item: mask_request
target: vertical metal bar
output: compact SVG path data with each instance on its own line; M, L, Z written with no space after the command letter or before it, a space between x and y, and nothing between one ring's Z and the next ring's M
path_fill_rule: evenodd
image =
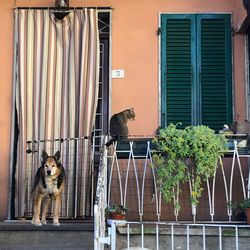
M68 151L69 155L68 157L69 161L67 165L69 165L64 167L66 167L71 166L70 168L66 168L65 171L67 171L68 175L69 175L72 166L72 170L73 170L74 162L73 157L72 159L71 151L76 152L73 148L73 151L72 148L73 146L74 147L75 139L74 140L69 142L69 147ZM70 190L69 185L70 187L70 182L68 178L67 183L67 190L65 194L66 200L66 216L68 219L69 215L69 195L70 191L68 190Z
M116 163L118 179L119 183L120 193L120 198L121 204L125 206L124 202L125 198L124 197L126 196L123 196L122 182L122 178L119 162L116 154ZM117 142L116 143L117 145Z
M131 154L133 165L135 175L136 183L137 190L138 202L139 212L140 218L142 221L142 215L140 213L141 204L140 195L140 190L139 186L140 188L139 181L138 172L134 156L133 147L133 141L128 143L130 143L130 146Z
M156 212L156 216L157 214L158 221L160 221L160 212L158 198L158 192L157 187L155 174L154 169L154 167L150 168L152 169L153 182L154 188L154 192L153 194L155 198ZM148 150L147 148L149 154L149 158L151 166L155 166L153 164L151 152L150 145L150 141L148 141L148 147L147 145Z
M111 225L111 250L116 250L116 226L115 222L112 222Z
M98 205L95 205L94 208L94 250L98 250L100 247L99 239L100 237L100 232L99 228L100 224L99 213Z
M82 175L83 173L82 182L82 201L83 207L82 214L84 218L86 214L86 185L90 182L86 181L88 180L90 176L88 176L89 172L90 171L87 171L89 167L90 156L89 153L89 144L88 139L84 139L84 148L83 150L84 154L83 159L83 163L82 165L83 169L81 169Z
M115 161L115 159L117 163L117 161L116 148L117 144L116 142L112 153L114 155L110 156L111 160L111 165L109 174L108 189L108 194L107 205L109 205L111 194L111 189L112 177Z
M144 249L144 226L142 222L141 227L141 248Z
M128 222L127 227L127 250L129 250L130 246L130 225Z
M216 174L216 170L215 168L213 179L212 194L212 218L211 218L213 222L214 218L214 216L215 210L214 212L215 208L215 188Z
M219 249L222 250L222 230L220 225L219 228Z
M223 164L221 157L220 156L219 163L221 167L223 179L225 190L226 199L227 205L229 201L228 192L227 183L224 169ZM227 206L227 211L229 218L230 221L230 215L229 206Z
M171 249L174 250L174 227L172 223L171 228Z
M206 233L205 235L206 231L205 233L205 227L203 224L203 250L207 249L206 248Z
M92 147L89 147L92 149L88 150L91 152L89 152L90 156L90 164L89 162L91 169L91 202L90 200L91 206L91 216L93 216L93 212L94 200L94 158L95 146L95 142L96 138L94 136L93 143ZM90 144L91 144L90 140L88 139Z
M129 155L128 163L127 167L125 181L124 192L124 196L123 205L126 206L127 189L128 184L128 180L129 174L131 157L132 153L131 154L131 150L130 148ZM140 207L139 210L140 212Z
M156 227L156 250L159 250L159 225L157 222Z
M245 186L244 179L242 171L242 169L240 161L239 153L237 147L237 143L235 142L236 151L236 155L239 169L240 173L241 180L243 192L243 194L244 200L246 197L246 190Z
M174 196L174 205L175 205L179 203L179 182L177 183L176 192L176 196ZM174 206L174 210L175 220L178 221L179 209L178 209Z
M238 228L239 227L235 226L235 236L236 246L236 250L239 250L239 244L238 239L239 241L238 236Z
M229 202L232 202L232 196L233 180L233 176L235 164L236 153L237 147L236 141L234 139L234 149L233 158L231 171L230 180L229 195ZM229 221L231 221L232 213L232 207L230 206L228 207L229 215Z
M214 203L215 191L215 187L216 173L216 169L214 172L212 183L212 195L211 193L209 180L207 180L208 196L209 200L209 204L210 216L212 222L214 219Z
M76 157L75 172L75 176L74 181L75 179L74 188L74 195L75 200L74 205L74 215L73 215L76 219L77 215L78 193L78 184L79 166L83 167L82 166L82 161L79 159L82 159L83 156L79 153L83 151L82 147L82 143L83 145L82 139L80 139L76 141Z
M143 172L142 186L141 191L141 208L138 209L140 209L139 212L141 216L141 220L142 218L143 214L144 210L143 212L144 199L144 195L145 183L146 175L146 171L148 164L147 165L148 160L147 162L148 158L148 149L147 147L147 152L146 152L144 165Z
M187 250L189 250L189 243L190 245L189 238L189 225L187 225Z

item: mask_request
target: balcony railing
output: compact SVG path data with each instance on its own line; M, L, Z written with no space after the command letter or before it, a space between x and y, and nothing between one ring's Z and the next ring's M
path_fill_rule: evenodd
M249 176L248 163L249 153L242 148L242 140L233 138L228 153L224 158L219 160L217 169L213 177L205 183L203 195L196 210L192 208L189 198L189 187L175 199L179 199L183 209L179 212L174 209L174 204L166 204L163 200L156 184L156 178L153 166L152 153L153 149L151 139L139 138L117 143L109 148L103 147L99 169L98 183L96 194L96 200L94 208L95 214L95 250L104 249L105 244L110 245L110 249L132 249L135 245L145 249L148 245L154 248L149 249L175 249L180 236L186 238L186 242L182 240L183 246L187 249L193 249L193 237L195 237L195 245L199 239L202 249L213 248L222 249L224 245L231 244L233 249L242 249L247 246L248 236L246 233L250 225L245 225L244 218L234 214L232 208L229 204L236 202L244 198L249 197ZM129 212L127 220L122 228L114 221L106 231L105 216L105 207L111 203L117 203L129 207ZM171 222L171 220L187 220L180 222ZM197 217L196 223L193 223L194 217ZM166 238L165 244L161 241ZM119 229L120 235L116 234ZM124 233L125 238L122 237Z
M244 215L241 211L233 211L232 204L241 200L249 196L249 179L248 162L249 154L241 148L242 142L242 138L238 139L235 137L231 139L232 144L227 155L218 162L218 166L213 177L206 182L203 187L204 191L197 207L192 207L190 200L190 193L189 186L184 187L184 192L179 194L176 198L181 204L182 209L179 211L174 208L174 203L167 203L163 201L161 193L157 186L156 181L155 169L153 167L152 153L153 149L152 145L151 138L138 138L119 142L110 148L107 156L108 186L108 204L117 203L129 208L128 217L129 220L146 221L213 221L233 221L245 220Z

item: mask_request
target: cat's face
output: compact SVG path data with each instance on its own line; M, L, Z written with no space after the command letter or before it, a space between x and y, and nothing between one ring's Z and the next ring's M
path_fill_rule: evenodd
M131 120L135 120L135 115L134 108L130 108L132 109L127 109L126 111L126 115L127 119Z

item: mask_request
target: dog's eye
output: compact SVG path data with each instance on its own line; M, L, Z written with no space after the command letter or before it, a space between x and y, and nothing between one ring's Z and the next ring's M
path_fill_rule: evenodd
M52 168L56 167L56 165L52 165Z
M48 165L47 164L43 165L47 168L48 168Z

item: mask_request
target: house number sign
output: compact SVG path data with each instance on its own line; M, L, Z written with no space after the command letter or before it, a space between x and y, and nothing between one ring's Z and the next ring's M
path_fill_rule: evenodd
M124 70L125 69L114 69L116 70L112 70L112 78L124 78L125 77Z

